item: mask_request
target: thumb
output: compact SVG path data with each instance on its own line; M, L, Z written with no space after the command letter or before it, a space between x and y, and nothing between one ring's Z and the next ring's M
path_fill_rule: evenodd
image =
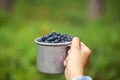
M78 37L74 37L72 40L71 49L76 49L74 50L79 49L80 51L80 39Z

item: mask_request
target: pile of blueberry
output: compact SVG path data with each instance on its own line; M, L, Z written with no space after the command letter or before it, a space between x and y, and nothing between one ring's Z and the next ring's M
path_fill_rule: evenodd
M61 43L70 42L71 41L73 37L66 34L62 34L54 32L50 32L52 33L49 33L44 36L43 36L36 41L42 42L49 43Z

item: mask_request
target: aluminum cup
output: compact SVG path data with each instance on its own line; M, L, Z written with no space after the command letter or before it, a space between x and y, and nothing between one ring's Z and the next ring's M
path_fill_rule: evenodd
M37 69L41 72L51 74L59 74L64 72L64 68L63 64L64 60L65 59L67 55L67 51L69 46L71 43L72 42L58 43L48 43L40 42L38 41L40 37L35 39L35 43L37 44L37 57L36 55L37 61Z

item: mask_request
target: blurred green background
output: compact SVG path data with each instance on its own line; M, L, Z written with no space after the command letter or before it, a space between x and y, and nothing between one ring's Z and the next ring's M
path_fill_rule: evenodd
M65 78L63 74L59 75L49 75L40 73L36 68L36 46L34 42L35 38L48 33L49 32L53 31L61 33L65 33L74 36L78 36L87 46L91 48L92 52L92 54L90 62L85 71L85 75L89 75L90 76L95 80L120 80L119 74L120 74L120 40L120 1L118 0L0 0L0 80L65 80Z

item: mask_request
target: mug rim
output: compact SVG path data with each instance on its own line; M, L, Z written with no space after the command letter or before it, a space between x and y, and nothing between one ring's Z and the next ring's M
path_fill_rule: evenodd
M48 43L36 41L40 38L42 37L37 37L34 41L36 44L49 46L59 46L66 45L70 45L71 44L71 40L70 42L60 43Z

